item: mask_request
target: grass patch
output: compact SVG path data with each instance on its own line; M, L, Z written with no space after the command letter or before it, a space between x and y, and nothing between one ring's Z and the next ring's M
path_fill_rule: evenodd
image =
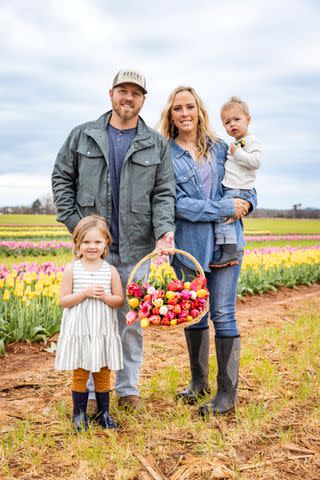
M245 233L247 235L254 235L255 233L272 234L320 234L320 219L297 219L275 218L252 218L248 217L243 220Z
M302 248L314 246L319 245L319 240L268 240L266 241L261 241L247 242L245 246L245 250L251 250L264 248L281 247L291 247Z
M316 450L320 432L319 386L320 358L320 315L311 304L307 311L293 324L289 324L283 328L268 328L257 330L256 336L244 338L241 359L241 374L245 376L245 381L240 380L239 396L240 404L235 414L224 417L202 419L197 416L198 405L189 407L175 400L175 393L184 375L176 366L162 367L155 359L153 368L154 372L142 387L142 397L147 407L140 413L129 413L118 410L113 394L111 412L121 427L116 431L104 431L92 424L88 434L75 435L71 422L71 410L70 399L57 401L49 418L43 424L37 419L29 417L27 421L17 421L13 430L2 435L0 462L3 478L30 478L31 472L36 472L39 478L138 479L142 468L139 457L155 463L166 477L176 480L180 478L200 479L211 478L212 472L221 473L220 478L248 479L265 478L286 478L286 472L292 469L302 478L309 479L318 470L310 455L299 453L299 449L305 452ZM210 377L214 384L216 368L215 360L213 355ZM310 477L304 472L307 467ZM296 453L289 449L298 448Z
M0 217L0 225L16 225L20 224L27 225L48 225L59 226L62 224L56 221L56 215L51 215L29 214L2 214Z

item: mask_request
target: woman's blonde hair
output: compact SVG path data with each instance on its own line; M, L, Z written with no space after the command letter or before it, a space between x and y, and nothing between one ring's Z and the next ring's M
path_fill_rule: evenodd
M223 104L220 111L220 115L222 115L223 112L236 105L240 107L245 115L250 116L248 104L236 96L232 96L227 102Z
M173 121L171 111L175 96L181 92L187 91L191 93L195 100L197 106L198 112L197 140L198 152L196 158L197 160L205 157L210 158L209 151L212 143L218 142L219 138L209 125L209 118L208 113L200 97L192 87L186 86L180 86L175 88L169 96L167 103L161 114L160 120L157 126L161 133L167 140L176 138L179 132Z
M94 229L98 229L104 237L106 244L105 248L101 256L102 259L108 255L109 249L107 248L112 242L112 238L106 222L104 218L100 216L96 215L91 215L83 218L79 221L74 230L72 234L74 243L73 252L76 258L79 259L81 256L79 250L82 242L85 236L90 230Z

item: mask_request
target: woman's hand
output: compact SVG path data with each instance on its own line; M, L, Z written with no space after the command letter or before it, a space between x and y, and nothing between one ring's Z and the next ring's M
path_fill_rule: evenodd
M235 204L235 214L234 218L237 219L239 219L247 215L248 212L250 207L250 203L246 201L239 198L235 198L234 200Z

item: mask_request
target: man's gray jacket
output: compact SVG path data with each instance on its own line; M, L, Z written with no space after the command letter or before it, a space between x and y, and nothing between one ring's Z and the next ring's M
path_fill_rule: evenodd
M166 141L160 134L146 125L139 116L137 133L125 157L120 179L119 220L119 253L122 262L136 262L154 249L155 243L164 233L175 230L174 221L175 185L172 164ZM52 174L52 185L54 200L58 214L57 219L65 224L71 233L81 217L96 213L105 218L110 226L112 202L109 163L109 147L106 129L112 112L108 111L95 121L85 123L73 129L58 154Z

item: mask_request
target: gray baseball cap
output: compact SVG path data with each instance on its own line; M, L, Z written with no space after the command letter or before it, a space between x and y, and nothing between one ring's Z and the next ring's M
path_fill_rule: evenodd
M131 69L123 69L118 72L114 78L113 82L112 87L113 88L123 83L132 83L139 86L143 91L145 95L147 93L146 86L146 80L143 74Z

